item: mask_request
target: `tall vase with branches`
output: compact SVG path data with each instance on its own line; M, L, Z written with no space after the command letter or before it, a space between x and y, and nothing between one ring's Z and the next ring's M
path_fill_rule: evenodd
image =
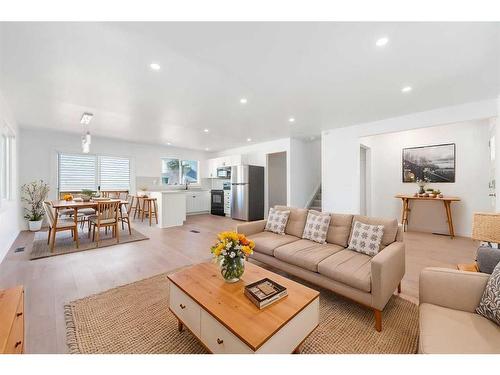
M30 230L35 231L40 230L44 214L44 210L43 203L47 198L49 190L49 185L42 180L34 181L28 184L23 184L21 188L22 195L21 200L25 204L24 211L25 213L24 218L28 220Z

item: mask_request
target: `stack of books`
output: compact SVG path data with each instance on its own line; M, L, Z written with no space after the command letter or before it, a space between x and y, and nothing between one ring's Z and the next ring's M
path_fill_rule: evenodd
M245 287L245 294L260 310L267 306L287 296L287 290L286 288L267 278L266 278L246 286Z

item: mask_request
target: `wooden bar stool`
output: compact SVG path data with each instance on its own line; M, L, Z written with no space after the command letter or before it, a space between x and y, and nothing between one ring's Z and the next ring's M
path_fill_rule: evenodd
M152 216L154 215L156 223L157 225L158 223L157 210L157 199L155 198L144 198L143 200L142 213L142 220L140 221L143 221L146 214L149 216L149 224L151 227L152 221Z
M135 220L137 216L140 219L142 217L144 205L144 201L145 197L143 196L135 196L135 206L133 206L134 214L134 218Z

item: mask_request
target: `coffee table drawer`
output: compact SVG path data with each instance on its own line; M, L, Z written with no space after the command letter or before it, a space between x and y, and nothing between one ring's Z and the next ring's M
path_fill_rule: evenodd
M237 337L219 322L203 309L201 311L201 340L213 354L244 354L253 353L253 351Z
M170 294L169 307L177 316L192 332L194 334L199 337L200 335L200 313L201 309L199 305L195 302L173 283L170 283Z

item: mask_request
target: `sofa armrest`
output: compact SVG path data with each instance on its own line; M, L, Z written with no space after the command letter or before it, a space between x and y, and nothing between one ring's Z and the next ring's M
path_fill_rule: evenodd
M391 297L401 281L405 273L405 247L404 243L396 241L386 247L371 259L372 305L375 309L382 310Z
M259 221L255 221L246 223L238 224L236 228L236 231L247 236L258 233L264 231L267 221L268 220L257 220Z
M470 312L474 312L478 306L486 285L490 275L482 273L462 271L444 268L426 268L420 272L419 287L419 300L420 304L427 303L462 311Z

